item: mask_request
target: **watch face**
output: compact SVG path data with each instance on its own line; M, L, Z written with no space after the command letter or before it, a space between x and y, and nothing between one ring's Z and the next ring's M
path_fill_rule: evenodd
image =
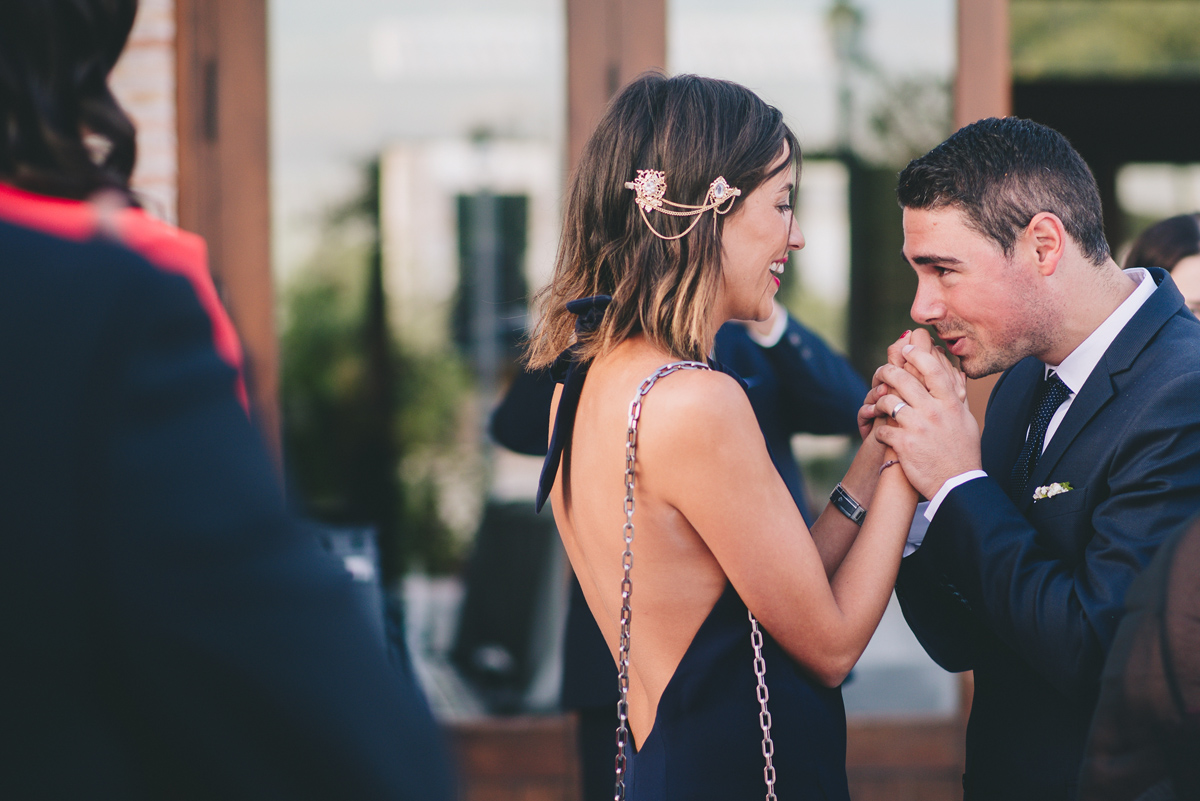
M835 488L830 497L831 501L836 508L845 515L853 522L860 524L865 517L866 509L860 505L845 491L843 487L839 484Z
M839 483L829 496L829 501L843 514L859 525L863 525L863 520L866 516L866 511Z

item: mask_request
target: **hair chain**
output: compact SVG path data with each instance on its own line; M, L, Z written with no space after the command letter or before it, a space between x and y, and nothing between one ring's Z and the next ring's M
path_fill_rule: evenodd
M653 234L663 240L671 241L680 239L688 234L698 223L704 211L713 210L715 215L724 215L731 210L736 198L742 194L740 189L730 186L724 177L720 176L710 184L702 204L696 205L678 203L665 199L667 185L665 173L659 170L638 170L636 180L624 182L625 188L634 190L636 194L635 200L644 221ZM684 231L676 235L664 235L655 228L647 215L650 210L677 217L696 217Z

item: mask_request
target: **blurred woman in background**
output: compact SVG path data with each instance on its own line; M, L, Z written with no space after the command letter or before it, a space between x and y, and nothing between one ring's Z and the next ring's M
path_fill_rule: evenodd
M1135 241L1124 262L1124 269L1139 267L1159 267L1168 271L1192 312L1200 317L1200 212L1166 218L1147 228Z

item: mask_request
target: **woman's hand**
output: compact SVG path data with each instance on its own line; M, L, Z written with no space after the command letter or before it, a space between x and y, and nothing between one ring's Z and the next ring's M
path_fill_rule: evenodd
M859 409L857 421L860 437L865 441L872 433L880 418L884 416L883 412L876 408L877 402L892 390L882 379L877 369L873 379L872 388L864 399L863 406ZM888 347L887 354L887 363L900 367L906 366L902 350L911 344L913 331L906 330L902 336Z
M952 364L942 347L932 347L930 352L938 362L942 370L954 387L959 401L965 405L967 401L966 377L964 373ZM906 369L917 375L921 375L920 371L905 354Z
M864 399L863 405L858 412L857 423L860 435L864 442L873 434L874 427L881 422L883 415L876 407L877 402L890 392L890 387L883 383L878 383L868 392Z
M894 467L900 468L900 471L903 475L903 466L897 453L891 446L885 446L883 466L880 469L880 477L882 478L883 474ZM883 425L887 425L887 423L880 422ZM905 479L907 482L907 476L905 473Z
M919 352L929 353L934 356L945 375L954 386L960 402L966 403L966 377L958 368L953 365L942 347L933 345L932 337L926 329L920 328L910 332L898 342L888 348L889 363L903 367L907 372L920 380L928 387L931 383L916 363L912 354Z

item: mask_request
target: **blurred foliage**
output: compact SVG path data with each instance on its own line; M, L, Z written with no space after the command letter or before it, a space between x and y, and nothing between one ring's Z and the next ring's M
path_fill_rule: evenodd
M898 73L882 65L866 47L860 31L868 18L850 2L840 0L831 7L831 21L836 14L848 22L847 36L841 56L844 70L838 85L846 139L828 151L806 153L806 157L838 159L846 169L849 220L849 296L847 304L830 303L796 281L784 294L789 309L846 353L859 373L868 377L885 358L886 348L911 322L909 309L915 289L915 275L900 254L903 243L902 219L895 192L897 174L908 162L941 143L953 130L951 78L938 74Z
M1011 0L1010 9L1013 75L1016 80L1035 80L1045 78L1193 78L1200 77L1200 3L1195 0Z
M925 76L891 78L880 75L874 101L868 113L868 123L873 145L861 155L882 166L896 167L897 171L913 159L922 155L944 140L953 130L952 92L949 80Z
M470 386L466 370L454 354L418 355L400 350L388 335L380 269L377 218L377 168L369 164L361 195L329 212L322 224L322 241L314 256L283 294L281 395L285 457L291 499L309 516L332 525L370 525L378 529L385 581L390 582L415 566L435 574L454 571L461 561L461 548L442 519L437 481L426 470L405 481L402 461L453 447L459 430L459 413Z

